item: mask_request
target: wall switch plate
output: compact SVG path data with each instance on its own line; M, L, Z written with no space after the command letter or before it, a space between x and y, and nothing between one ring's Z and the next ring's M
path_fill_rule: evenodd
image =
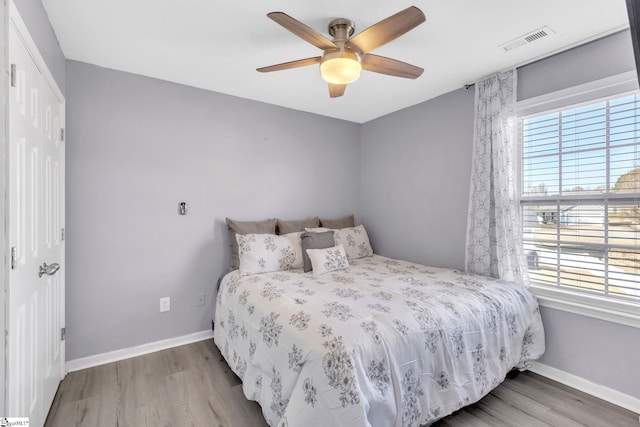
M196 306L204 306L205 304L205 297L204 293L199 293L197 294L196 295Z
M170 311L170 297L163 297L165 298L160 298L160 312L166 312Z

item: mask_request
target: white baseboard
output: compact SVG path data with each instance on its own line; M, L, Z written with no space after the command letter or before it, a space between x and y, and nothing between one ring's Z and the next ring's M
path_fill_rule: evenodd
M530 369L530 371L573 388L579 390L606 401L634 412L640 415L640 399L613 389L592 382L583 378L535 361L533 365Z
M213 338L213 330L205 330L198 332L140 345L133 347L117 350L95 355L67 361L66 364L66 372L71 372L105 364L147 354L166 349Z

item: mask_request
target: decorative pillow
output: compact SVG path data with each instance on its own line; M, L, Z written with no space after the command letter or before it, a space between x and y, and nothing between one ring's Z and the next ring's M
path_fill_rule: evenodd
M302 244L301 236L302 232L293 232L289 233L279 236L289 240L294 251L296 255L295 261L291 264L290 269L298 269L303 268L303 254L302 247L301 242Z
M336 245L340 244L344 246L348 259L355 259L373 255L373 251L366 231L362 224L360 226L333 230L334 234L334 240Z
M305 228L311 228L319 226L319 220L318 216L304 220L294 221L288 221L277 219L277 230L279 235L289 234L289 233L305 231Z
M311 261L313 269L313 274L317 276L328 272L347 269L350 267L348 261L343 245L336 245L335 247L322 249L307 249L306 251Z
M239 269L242 276L254 274L285 270L292 268L299 268L302 264L302 255L301 248L297 241L299 238L295 233L285 236L281 236L266 234L237 234L236 237L238 245L239 261Z
M329 219L320 219L320 225L327 228L334 229L339 229L353 227L355 226L354 216L353 214L346 217L338 219L333 220Z
M230 263L231 269L236 269L239 267L238 246L236 238L236 234L244 235L247 234L275 234L276 223L276 219L269 219L262 221L237 221L226 217L226 222L228 229L230 248Z
M305 228L305 230L304 231L312 233L320 233L329 231L333 231L334 230L324 227L313 227L309 228Z
M301 240L303 263L304 272L308 272L312 270L312 266L307 251L309 249L319 249L330 248L335 246L333 235L333 231L327 231L323 232L305 232L301 233Z

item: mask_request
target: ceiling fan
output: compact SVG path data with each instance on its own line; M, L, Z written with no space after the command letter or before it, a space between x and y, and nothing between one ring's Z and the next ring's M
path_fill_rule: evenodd
M322 56L307 58L260 68L256 70L263 73L319 64L322 77L329 84L329 93L331 98L343 96L347 85L358 79L361 69L393 76L416 79L424 72L423 68L393 59L372 54L370 52L404 34L425 21L425 14L418 7L412 6L381 21L352 37L355 27L353 21L342 18L334 19L329 23L328 30L333 39L331 40L295 19L282 12L271 12L266 15L274 21L304 40L323 50Z

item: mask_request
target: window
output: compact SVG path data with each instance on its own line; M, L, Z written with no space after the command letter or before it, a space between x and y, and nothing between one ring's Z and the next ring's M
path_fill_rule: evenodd
M541 286L640 303L640 95L629 95L555 111L528 116L521 119L521 211L524 247L531 281Z

